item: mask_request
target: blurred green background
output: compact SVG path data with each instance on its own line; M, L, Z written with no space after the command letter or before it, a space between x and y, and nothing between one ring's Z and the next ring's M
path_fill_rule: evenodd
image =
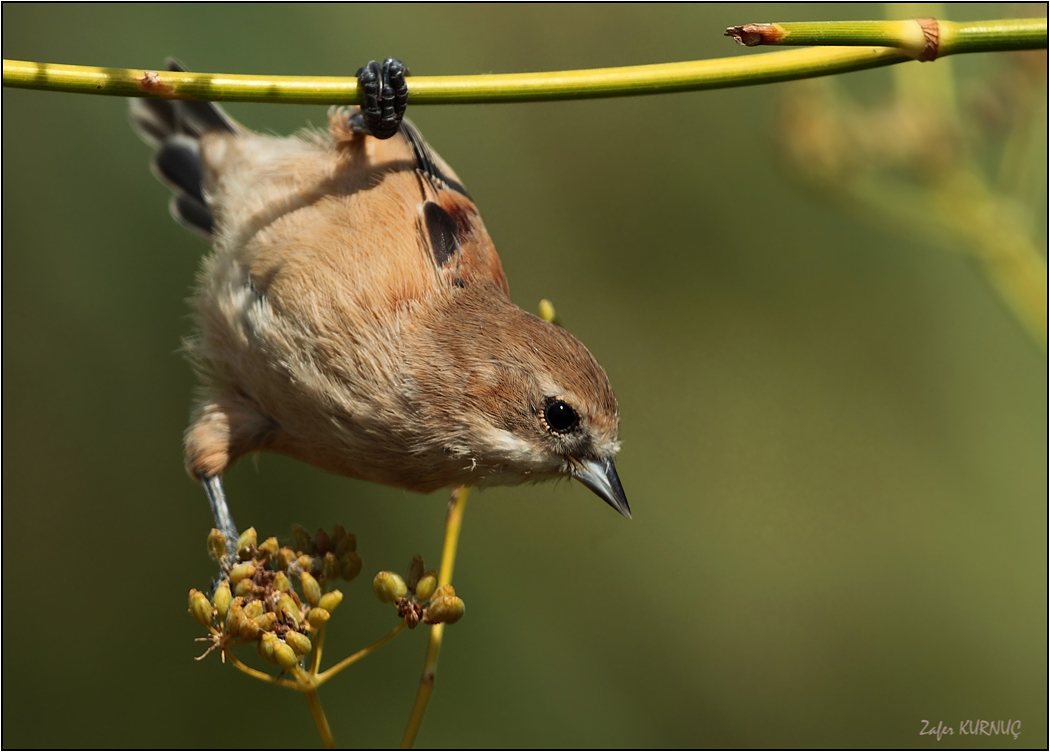
M808 188L779 156L777 116L788 85L654 97L546 104L420 107L409 114L470 188L497 243L517 303L532 311L544 296L605 366L621 402L623 448L617 464L636 518L626 522L577 483L488 490L471 498L454 581L469 613L447 632L434 698L418 742L422 747L834 747L1045 746L1047 742L1047 360L967 256L946 252ZM4 747L293 747L318 743L304 700L246 678L213 656L196 664L198 628L186 613L186 592L212 577L203 542L210 525L204 493L183 473L181 443L195 379L176 350L189 326L185 302L205 247L167 217L168 192L148 172L148 149L131 133L119 98L3 90L3 504L5 593L3 740ZM419 75L556 70L752 54L722 36L725 27L749 21L878 18L881 6L792 5L499 6L3 5L5 58L119 67L151 67L173 54L197 71L349 76L366 60L397 55ZM280 456L241 462L226 478L237 522L286 538L294 521L313 529L339 522L357 534L365 568L334 621L326 658L343 656L387 632L396 617L370 594L369 579L379 569L403 570L414 553L438 563L446 495L427 497L328 475ZM417 629L356 666L320 692L339 744L396 746L413 700L425 650L425 631ZM282 133L326 121L322 107L238 105L228 109L251 128ZM892 73L883 69L843 77L835 85L872 103L890 94ZM1021 719L1021 737L959 737L960 720ZM953 60L961 88L1008 64L1009 54ZM1046 246L1045 78L1036 216L1036 245ZM1033 13L1013 6L947 5L942 14L956 20ZM920 737L923 719L956 727L953 738Z

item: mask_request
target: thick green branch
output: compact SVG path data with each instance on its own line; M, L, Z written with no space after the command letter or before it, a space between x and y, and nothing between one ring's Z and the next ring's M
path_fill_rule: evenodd
M756 55L667 64L556 72L452 77L412 77L409 82L411 104L483 103L612 97L744 86L843 73L894 64L916 57L914 34L896 47L839 48L811 48ZM173 98L201 100L312 104L345 104L358 102L357 82L353 77L317 77L261 76L101 68L7 60L3 64L3 85L12 87L121 96ZM1046 48L1046 19L943 24L956 30L943 36L940 54L996 49Z

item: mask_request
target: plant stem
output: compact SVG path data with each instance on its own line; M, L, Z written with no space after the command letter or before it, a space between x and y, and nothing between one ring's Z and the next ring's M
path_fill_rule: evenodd
M811 77L887 65L910 59L897 50L828 50L794 50L763 55L630 67L555 72L451 77L413 77L409 79L410 104L480 103L595 98L719 88ZM105 68L4 60L3 86L70 92L133 97L179 98L206 101L230 101L302 104L346 104L359 102L356 79L347 77L304 77L235 75Z
M306 699L323 744L326 749L335 749L336 745L316 690L314 689L303 689L302 692Z
M411 104L480 103L574 99L626 96L744 86L835 74L894 64L911 59L914 51L894 48L902 39L883 34L878 41L894 43L889 47L858 49L812 48L749 56L627 67L536 73L443 77L412 77L409 82ZM359 98L356 78L271 76L103 68L10 60L3 60L3 85L12 87L119 96L301 104L355 104ZM952 24L944 21L940 55L958 52L1045 48L1047 44L1046 18ZM800 32L792 32L796 39L805 38ZM912 34L904 46L916 42Z
M327 670L316 675L316 677L313 682L314 686L318 687L344 669L378 649L384 645L405 629L406 623L402 620L394 629L371 645L360 650L336 664Z
M235 667L248 675L266 682L294 690L301 691L301 685L297 682L279 678L253 668L246 665L230 652L228 652L227 657Z
M401 749L411 749L414 745L417 734L422 724L435 683L437 661L443 635L444 624L436 624L431 626L424 668L412 710L401 741Z
M326 632L326 625L322 624L313 642L313 648L309 673L314 676L318 673L322 656L324 640Z
M825 22L799 22L743 25L729 28L724 32L746 46L775 45L828 45L897 47L919 56L927 43L923 26L935 28L939 42L936 57L942 57L949 54L1043 48L1047 47L1047 18L1029 18L957 23L943 20L927 19Z
M451 584L459 537L466 505L469 494L469 488L462 486L456 486L451 492L446 521L446 531L438 577L439 586Z
M401 749L408 749L413 746L424 717L434 687L438 657L443 636L444 624L436 624L431 626L424 666L417 695L404 732L401 744ZM446 531L441 564L438 577L440 585L446 585L451 583L454 564L462 522L469 491L467 487L459 486L452 489L446 523Z

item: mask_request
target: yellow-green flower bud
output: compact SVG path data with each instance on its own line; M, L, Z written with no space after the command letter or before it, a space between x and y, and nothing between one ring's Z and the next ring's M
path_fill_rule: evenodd
M252 558L257 542L257 534L254 527L251 527L240 534L236 546L238 557L243 561L247 561Z
M256 574L256 566L251 562L243 562L232 567L229 577L230 584L235 587L238 583L245 579L251 579Z
M339 562L333 551L325 552L322 562L322 574L325 580L329 582L340 576L340 571Z
M274 653L274 647L280 641L274 634L266 632L262 634L261 638L258 645L258 650L261 657L268 662L274 665L278 665L277 659Z
M259 628L257 624L246 616L243 607L235 600L231 607L227 618L226 631L231 637L247 640L252 640L256 639L259 633Z
M340 576L347 581L352 581L362 571L362 561L359 555L354 551L347 551L340 557L339 562Z
M262 631L257 623L252 619L246 619L244 624L240 629L240 636L246 640L258 640L258 636Z
M317 606L322 594L321 588L317 580L307 571L303 571L300 575L304 597L311 606Z
M249 579L244 579L237 583L234 589L234 594L241 597L247 597L253 594L255 585L253 579L247 578Z
M459 597L452 595L447 595L440 598L432 598L427 609L426 621L433 624L440 623L446 623L451 624L456 622L464 616L465 604Z
M287 571L291 565L298 558L298 554L290 547L281 547L277 553L277 566L280 571Z
M225 630L228 635L233 638L240 638L242 629L247 619L240 605L235 598L228 612L225 626Z
M217 529L213 528L210 532L207 539L207 546L209 554L215 561L222 561L226 555L226 540L222 533Z
M438 580L436 572L432 570L422 576L417 585L415 594L417 599L422 602L430 599L436 589Z
M298 604L295 601L288 593L282 593L279 598L277 604L277 611L283 616L286 621L290 619L293 625L298 628L300 621L300 612Z
M336 589L322 595L316 605L322 609L330 613L336 609L343 599L343 595L340 590Z
M292 531L293 545L298 552L309 554L314 553L315 549L313 540L309 533L301 525L293 525Z
M435 589L435 590L431 597L431 600L437 600L446 597L455 596L455 591L452 585L443 585Z
M330 611L320 607L313 607L308 613L307 618L310 625L315 629L319 629L324 626L331 617Z
M266 539L263 543L258 545L258 551L271 559L275 557L279 549L279 544L276 537L271 537Z
M294 650L287 643L277 640L274 643L273 652L278 664L285 669L290 669L299 664L299 659Z
M315 567L315 561L314 557L304 554L299 556L297 560L298 567L302 570L307 571L312 571Z
M206 596L201 592L195 589L191 589L189 596L189 610L194 619L201 625L207 628L211 626L214 616L213 606Z
M256 621L245 617L241 625L240 636L244 639L250 641L258 639L261 632L260 627Z
M311 640L305 635L299 632L293 631L287 631L284 636L285 642L294 650L296 654L301 656L309 653L312 648Z
M554 323L556 318L556 311L551 301L547 299L541 299L538 308L539 317L549 323Z
M243 608L245 615L249 618L255 618L263 614L265 610L264 604L262 600L254 599L244 604Z
M292 583L285 573L282 571L277 573L272 583L272 588L280 592L286 592L292 589Z
M332 550L332 544L327 532L322 529L319 529L315 537L315 543L316 551L319 556L322 556Z
M259 627L262 632L271 632L275 627L277 620L277 614L273 612L266 612L253 619L253 620Z
M375 577L373 583L373 589L378 598L383 602L394 603L405 596L408 591L407 585L401 577L395 573L386 571L381 571Z
M232 599L232 595L228 581L224 580L219 583L213 596L212 602L216 610L217 615L220 621L225 621Z
M423 558L417 554L410 562L408 569L408 574L406 582L408 588L414 593L417 585L424 572Z

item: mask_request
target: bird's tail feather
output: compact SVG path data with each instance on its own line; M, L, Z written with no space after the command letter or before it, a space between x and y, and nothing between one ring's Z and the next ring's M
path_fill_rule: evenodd
M144 141L157 149L152 163L155 173L174 193L170 203L171 215L188 229L210 238L214 228L214 218L203 194L200 139L205 133L213 131L237 133L243 129L218 106L212 103L181 100L135 98L130 101L130 119L133 128ZM167 71L184 71L185 67L170 58L166 64Z

